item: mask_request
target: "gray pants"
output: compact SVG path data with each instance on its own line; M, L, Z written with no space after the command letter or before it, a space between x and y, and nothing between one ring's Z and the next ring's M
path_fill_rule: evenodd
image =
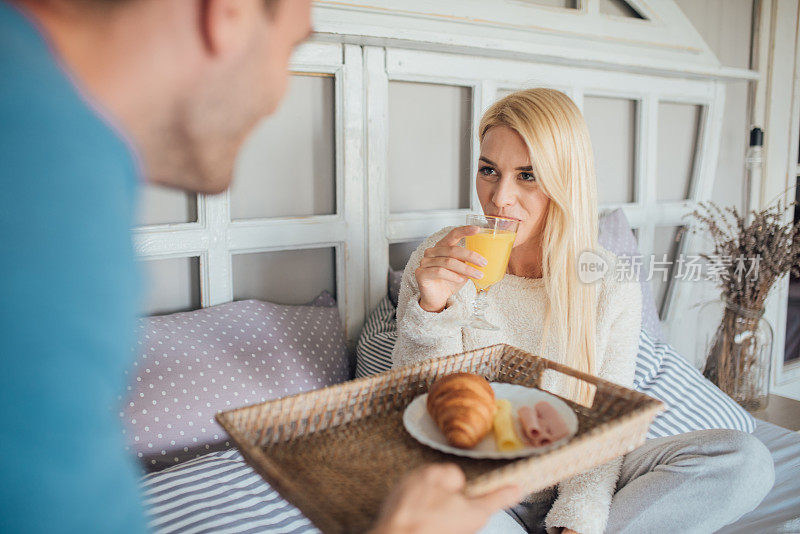
M729 430L706 430L651 440L625 456L615 494L612 500L606 532L615 534L619 533L658 534L671 532L692 533L711 533L733 522L756 507L771 489L774 481L774 465L768 449L756 438L744 432ZM545 533L544 520L553 502L519 504L506 512L528 532ZM516 526L501 517L493 517L484 532L500 531L514 532Z

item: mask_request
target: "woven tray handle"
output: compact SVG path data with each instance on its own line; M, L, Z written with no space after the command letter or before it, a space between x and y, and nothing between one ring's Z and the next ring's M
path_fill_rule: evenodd
M507 347L501 359L498 371L498 379L529 387L536 387L563 399L579 404L583 404L572 398L565 398L562 394L552 391L543 385L543 379L548 369L566 376L571 381L579 381L588 384L594 393L594 399L599 392L608 393L616 393L617 389L598 377L579 371L570 367L538 356L532 361L531 355L513 347Z
M595 400L602 396L607 398L610 397L618 397L622 392L626 392L629 390L623 389L618 385L605 379L585 373L564 365L548 360L542 359L545 368L558 372L578 380L589 384L594 391L593 399ZM579 404L583 404L574 399L568 399ZM589 408L594 407L594 403L587 406Z

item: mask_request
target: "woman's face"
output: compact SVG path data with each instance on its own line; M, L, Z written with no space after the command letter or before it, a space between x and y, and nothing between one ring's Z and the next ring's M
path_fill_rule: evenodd
M481 144L476 181L477 192L484 214L518 219L520 223L514 247L518 247L532 240L538 240L542 233L549 199L542 190L533 172L527 147L519 134L511 128L504 126L494 126L487 131Z

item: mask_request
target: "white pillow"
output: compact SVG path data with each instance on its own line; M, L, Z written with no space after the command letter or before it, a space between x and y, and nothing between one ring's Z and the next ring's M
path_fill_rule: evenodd
M611 212L599 216L598 233L598 240L601 245L619 257L635 258L641 256L636 238L622 209L617 209ZM641 276L642 304L642 328L648 332L656 339L660 341L664 339L658 312L651 289L649 281L646 280L646 276Z

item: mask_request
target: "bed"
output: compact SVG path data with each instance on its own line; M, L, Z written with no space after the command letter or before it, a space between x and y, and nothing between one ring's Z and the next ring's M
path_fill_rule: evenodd
M144 469L152 471L142 478L141 485L151 528L158 533L245 532L305 533L317 531L301 512L280 497L244 460L212 419L214 411L203 411L204 406L228 407L265 400L341 382L352 377L356 367L347 355L345 337L333 298L324 293L305 306L290 306L247 300L169 316L142 319L140 354L131 383L130 402L124 414L129 448L138 455ZM800 434L763 421L757 421L754 433L771 451L775 464L776 484L758 507L719 532L800 532ZM393 340L380 336L391 332L394 308L389 295L371 317L385 318L385 327L368 319L362 338L377 339L390 353ZM270 382L258 384L250 373L266 371ZM275 375L270 374L276 362L287 364ZM163 414L159 408L164 402L172 411ZM193 390L182 387L191 381Z
M248 466L236 450L210 454L144 477L142 483L151 529L160 533L241 532L266 532L299 534L318 531L294 506L284 500ZM726 534L745 533L800 533L800 434L760 420L754 433L769 449L775 463L775 486L757 508L718 532Z
M297 509L283 499L246 464L213 418L216 411L315 389L384 370L391 365L390 356L396 335L395 308L401 272L389 271L385 297L368 316L357 346L355 362L351 357L336 300L325 291L304 305L285 305L255 300L237 301L193 311L141 319L136 360L130 374L122 417L129 449L149 473L142 478L142 487L152 529L157 532L313 532L315 528ZM753 433L772 451L777 479L773 489L760 506L721 532L800 532L800 434L759 420ZM637 245L624 214L618 210L603 215L600 222L601 242L617 254L635 254ZM649 358L660 343L661 332L649 334L643 329L637 366L645 353ZM644 284L643 327L658 326L655 304ZM643 370L644 375L662 376L661 371ZM695 369L685 370L704 380Z

